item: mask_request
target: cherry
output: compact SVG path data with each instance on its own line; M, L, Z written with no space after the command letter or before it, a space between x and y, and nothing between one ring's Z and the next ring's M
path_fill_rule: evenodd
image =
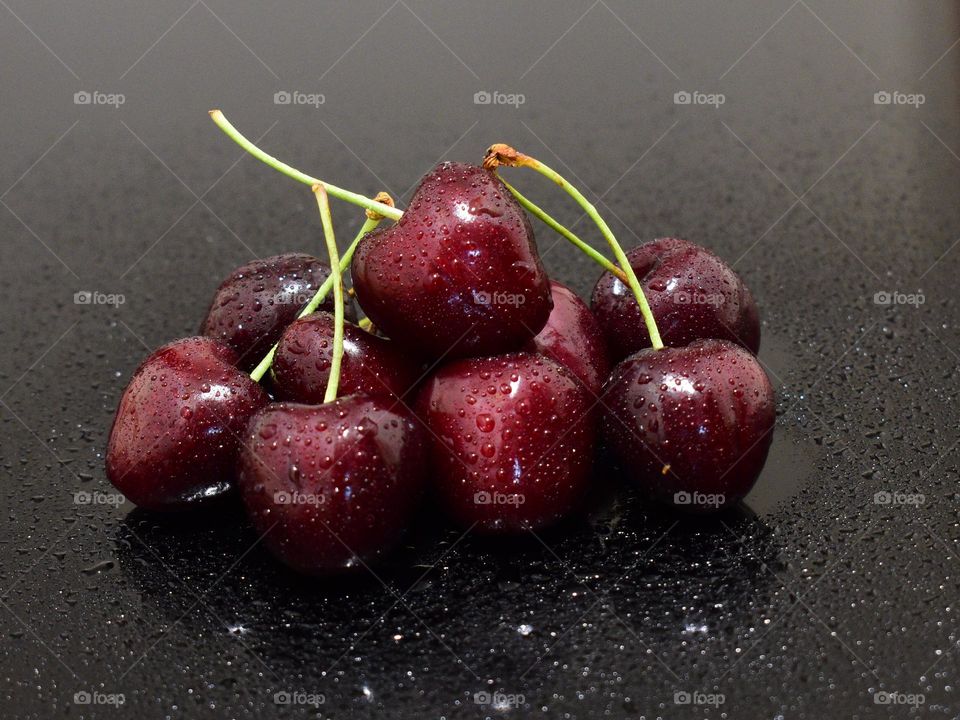
M436 490L452 516L467 527L476 523L480 532L505 533L544 527L571 513L587 489L595 440L595 421L590 409L594 400L584 386L562 366L539 354L523 352L498 356L462 360L446 365L429 379L417 398L417 412L430 430L432 469Z
M334 343L335 320L332 314L321 312L297 320L288 327L281 338L273 362L273 388L278 399L307 403L322 403L330 373ZM360 393L373 397L384 397L396 400L402 398L413 389L420 375L419 365L400 351L393 342L365 331L355 325L347 323L344 328L344 351L338 388L342 394Z
M626 253L630 264L638 276L664 342L667 346L681 346L698 339L725 339L742 345L755 354L760 348L759 314L752 294L736 273L717 256L705 248L677 238L663 238L646 243ZM640 310L629 288L609 272L604 272L594 288L591 305L604 331L609 350L615 362L651 344Z
M233 348L238 355L241 369L252 370L279 338L287 326L296 319L301 309L311 298L330 273L328 264L307 254L289 253L253 261L235 269L218 287L200 330L201 334L221 340ZM325 310L333 311L333 299L328 297L320 307Z
M532 341L532 348L570 370L594 396L598 395L610 369L604 338L598 322L588 306L572 290L555 280L551 280L551 290L553 301L553 309L545 326Z
M409 350L435 358L494 354L518 349L544 327L551 310L550 284L538 255L528 217L492 171L468 164L442 163L423 178L407 210L394 226L375 230L360 243L351 264L354 288L360 305L378 328Z
M122 395L110 434L106 457L107 477L126 497L139 506L156 510L183 508L223 494L229 489L240 438L251 416L270 401L259 385L235 367L237 357L234 351L223 343L204 337L192 337L175 341L156 350L138 368Z
M688 511L709 512L733 504L750 491L764 464L772 439L775 416L774 393L766 374L755 357L738 345L722 340L698 340L685 347L641 350L616 366L604 388L604 433L610 445L630 475L656 499Z
M374 561L396 542L415 509L424 483L425 446L419 426L410 412L382 399L353 395L322 405L275 403L263 409L252 419L238 461L238 488L252 522L269 549L283 562L299 572L322 575L346 571Z

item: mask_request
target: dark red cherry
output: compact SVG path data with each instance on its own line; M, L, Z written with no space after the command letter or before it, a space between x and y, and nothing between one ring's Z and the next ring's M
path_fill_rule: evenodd
M775 397L770 382L756 358L740 346L727 341L703 340L684 347L641 350L616 366L604 388L604 432L609 444L621 461L626 472L658 500L692 512L711 512L735 503L750 491L761 471L771 444L775 419Z
M238 486L252 523L275 555L294 570L310 574L330 574L354 569L374 561L394 544L406 526L420 498L425 479L425 448L420 427L410 412L385 400L353 395L322 405L282 403L269 405L252 419L239 459Z
M543 328L552 308L549 283L534 243L533 232L526 214L492 171L468 164L442 163L424 177L402 218L392 227L375 230L361 242L352 262L352 278L358 301L375 325L393 340L413 352L435 358L486 355L519 349Z
M280 340L273 364L273 388L278 399L298 402L319 404L323 402L333 355L334 315L322 312L297 320L286 329ZM344 323L344 351L338 388L342 395L358 393L398 400L413 390L420 376L420 366L390 340L373 335L350 323Z
M232 347L239 357L239 367L248 371L253 369L280 337L286 327L296 319L301 309L313 296L329 275L329 265L307 254L289 253L253 261L234 270L218 287L200 330L201 334L220 340ZM319 309L333 310L332 294L321 305Z
M235 367L236 354L224 344L206 337L193 337L175 341L158 349L140 365L122 395L110 434L106 458L107 477L127 498L139 506L155 510L178 509L221 495L230 488L237 453L246 424L254 413L270 401L260 386Z
M760 338L759 313L752 294L736 273L720 258L705 248L681 239L665 238L643 244L627 253L628 260L636 273L652 310L665 345L675 347L700 339L723 339L740 344L755 354L759 350ZM627 286L609 272L605 272L594 287L591 305L603 329L613 362L650 345L648 333L635 298Z
M477 523L478 530L493 533L506 533L539 528L555 522L574 510L587 489L595 441L594 413L589 412L594 401L588 390L562 366L537 353L516 353L499 356L461 360L445 366L429 379L417 398L417 412L429 427L433 476L437 492L452 516L466 527Z
M568 369L583 382L592 395L597 396L610 371L610 365L603 335L596 318L585 303L572 290L555 280L551 280L551 289L553 301L553 309L545 326L532 341L532 349L550 358Z

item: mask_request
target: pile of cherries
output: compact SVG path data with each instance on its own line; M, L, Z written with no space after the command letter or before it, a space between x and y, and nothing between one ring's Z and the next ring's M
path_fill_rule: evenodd
M756 358L761 332L754 297L733 270L709 250L681 239L657 239L627 253L628 268L607 262L588 305L543 270L525 207L546 215L502 181L497 171L506 156L494 152L482 166L443 162L424 177L400 220L357 237L349 264L353 292L366 320L338 325L333 302L324 293L341 280L328 263L306 254L286 254L255 261L234 270L217 289L198 336L177 340L157 349L139 367L122 395L109 439L106 463L108 479L136 505L159 512L202 506L237 489L253 524L275 556L302 573L329 574L372 563L395 544L427 492L458 522L479 532L502 534L538 530L575 512L587 492L601 442L651 498L682 510L707 513L730 506L748 493L762 469L773 435L774 391ZM303 182L314 181L253 147L217 113L214 120L255 156ZM372 228L391 207L315 181L335 195L365 205Z

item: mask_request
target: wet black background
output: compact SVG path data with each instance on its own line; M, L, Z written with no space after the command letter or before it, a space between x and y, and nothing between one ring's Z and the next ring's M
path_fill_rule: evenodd
M268 717L281 714L375 717L906 717L910 707L876 704L875 692L922 693L921 715L957 717L957 365L960 346L954 290L960 254L958 70L960 26L952 3L830 2L423 2L253 3L218 0L142 3L3 0L0 4L0 318L0 453L5 521L0 529L0 713L7 717ZM346 583L303 582L279 569L258 545L237 509L171 521L100 503L77 504L75 492L107 493L101 460L110 418L128 375L150 348L194 331L219 278L248 259L288 250L321 252L319 225L310 191L258 164L221 135L205 114L215 105L270 152L332 182L370 194L385 187L405 200L419 177L440 158L478 161L489 143L505 140L551 164L585 189L626 245L674 234L708 245L734 265L755 293L764 315L762 358L778 391L779 417L772 457L745 510L711 520L685 520L643 506L602 462L589 514L549 533L498 544L463 535L426 508L407 546L378 575ZM586 294L598 274L593 265L538 225L544 262L556 276ZM506 171L509 178L598 245L598 236L568 200L532 173ZM341 239L353 236L362 213L338 202L334 213ZM82 691L124 695L124 709L74 703ZM679 91L724 94L720 107L675 104ZM320 106L274 104L279 91L324 94ZM676 692L723 694L720 707L675 704ZM483 90L524 94L521 106L473 103ZM121 307L74 303L74 292L123 294ZM924 94L923 105L875 104L877 91ZM276 705L276 692L323 695L319 707ZM74 103L79 91L123 94L122 106ZM496 693L522 704L502 710L474 702L476 692ZM921 505L878 504L882 492L921 493ZM877 304L882 291L919 302Z

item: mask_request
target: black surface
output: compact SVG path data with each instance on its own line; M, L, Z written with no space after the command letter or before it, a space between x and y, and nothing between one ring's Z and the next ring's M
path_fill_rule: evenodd
M0 5L0 143L0 239L0 433L5 515L0 556L0 715L7 717L266 717L315 713L314 708L276 706L276 691L323 694L319 715L338 717L479 717L501 713L473 702L480 690L525 696L506 716L808 718L958 717L957 364L960 349L955 292L960 238L957 16L953 4L872 2L600 3L255 3L249 2L61 3L8 0ZM111 505L76 505L76 491L110 492L101 467L108 425L123 385L148 348L194 331L218 280L247 259L288 250L320 252L319 226L310 192L243 155L206 118L214 105L277 156L343 186L370 193L387 186L401 196L440 157L478 162L490 142L507 141L551 163L587 189L626 245L673 234L706 244L734 264L757 296L764 318L762 357L778 390L779 418L772 458L745 511L710 520L684 520L645 508L602 467L589 516L536 538L492 544L447 527L428 507L407 546L379 575L346 584L301 581L281 571L258 545L237 508L167 522ZM551 273L586 294L598 271L539 225L539 243ZM509 172L510 178L594 241L598 236L557 190L529 173ZM674 104L679 89L725 93L720 109ZM527 96L521 108L473 104L473 93L486 89ZM121 108L73 104L79 89L126 94ZM274 105L278 90L325 93L320 108ZM925 94L921 108L873 104L879 90ZM78 691L124 694L124 709L75 704ZM81 289L125 295L120 308L73 304ZM724 694L720 708L674 704L684 690ZM921 708L875 703L877 691L924 694ZM341 203L334 208L341 240L353 235L361 213ZM876 305L880 291L923 292L923 305ZM923 493L921 506L877 505L876 492Z

